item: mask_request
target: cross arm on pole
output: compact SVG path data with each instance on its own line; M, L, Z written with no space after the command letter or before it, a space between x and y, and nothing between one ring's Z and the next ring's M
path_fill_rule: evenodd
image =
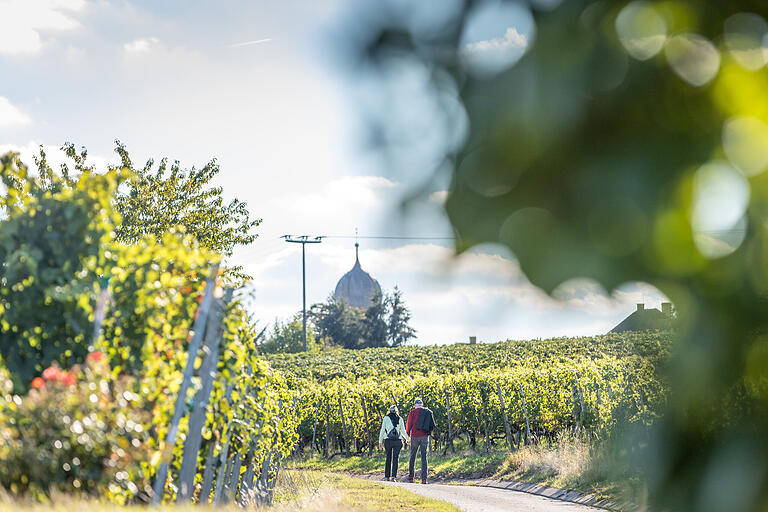
M292 235L283 235L283 237L287 243L298 243L302 244L302 306L303 328L303 348L305 352L307 351L306 330L306 276L305 253L305 245L321 243L324 236L319 236L311 237L307 235L296 236Z
M304 244L311 243L315 244L317 243L321 243L324 236L319 236L311 237L308 235L295 236L293 235L284 235L280 238L284 238L286 242L291 243L299 243Z

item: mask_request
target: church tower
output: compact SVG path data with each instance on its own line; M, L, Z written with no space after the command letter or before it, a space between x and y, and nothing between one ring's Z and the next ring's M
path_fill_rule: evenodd
M349 306L361 308L368 308L372 303L374 296L381 293L381 288L376 279L362 269L359 260L359 243L355 242L355 262L353 268L348 272L339 280L335 289L334 296L338 299L344 300Z

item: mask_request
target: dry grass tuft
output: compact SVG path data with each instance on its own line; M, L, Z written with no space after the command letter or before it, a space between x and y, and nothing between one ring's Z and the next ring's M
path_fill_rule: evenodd
M530 479L536 481L566 482L575 480L588 471L593 461L593 455L589 445L577 440L560 439L556 445L552 446L539 445L526 447L511 454L500 466L495 476L502 477L512 474L520 475L522 479Z

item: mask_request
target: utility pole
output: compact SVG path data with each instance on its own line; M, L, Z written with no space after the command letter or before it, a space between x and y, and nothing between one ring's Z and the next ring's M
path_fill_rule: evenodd
M303 317L303 348L305 352L307 351L306 330L306 281L305 258L305 246L307 243L314 244L322 243L322 236L318 236L310 238L308 235L297 236L289 235L282 235L286 242L291 243L298 243L302 244L302 279L303 305L302 309Z

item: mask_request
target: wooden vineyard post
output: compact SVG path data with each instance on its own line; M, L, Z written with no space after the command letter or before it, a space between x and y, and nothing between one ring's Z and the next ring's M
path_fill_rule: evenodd
M573 437L578 438L580 437L581 414L573 414L575 420L573 429L572 434ZM572 382L571 387L571 405L573 411L579 406L576 402L577 393L576 392L576 386Z
M489 430L487 410L487 399L486 395L483 391L481 394L482 400L482 410L484 419L484 423L485 443L484 442L485 453L490 453L490 443Z
M299 416L296 404L297 400L296 394L294 394L292 398L292 412L295 418L299 418ZM299 433L299 422L297 421L296 431L297 437L297 441L292 448L291 453L293 455L295 455L295 451L298 443L300 446Z
M218 505L222 497L225 482L229 477L234 460L234 457L228 457L224 451L222 454L226 459L226 464L222 464L219 468L216 483L216 487L214 493L214 497L213 501L214 505ZM229 444L227 441L227 449Z
M339 397L339 411L341 420L342 428L342 441L344 445L345 454L348 458L349 454L349 445L347 439L346 431L346 427L342 403L341 394Z
M259 478L257 483L257 487L262 500L265 501L267 500L268 487L267 486L268 479L271 462L272 452L268 451L266 456L262 464Z
M254 444L251 443L244 461L246 469L241 482L239 490L239 497L238 502L242 508L250 503L252 496L252 491L254 475L254 466L253 462L254 456Z
M520 393L523 406L524 415L526 424L526 445L529 445L532 441L528 417L527 412L527 407L523 392L522 384L520 382Z
M198 502L204 504L209 504L211 487L215 467L214 460L214 456L215 448L218 443L216 439L212 437L206 456L202 481L201 491L199 497Z
M205 286L197 317L194 322L193 327L194 334L191 339L188 348L187 360L174 411L170 426L166 436L163 448L167 453L171 453L176 445L180 423L186 409L186 394L191 383L196 359L201 345L210 309L214 300L214 291L219 269L219 264L213 264L210 270L208 279ZM163 461L156 472L151 504L156 505L161 503L168 474L168 461Z
M377 413L379 421L378 424L381 425L383 421L383 417L380 410L379 411L377 407ZM377 440L374 440L374 442L377 442Z
M198 501L199 503L208 504L211 498L211 492L213 489L213 481L218 463L215 453L215 447L220 443L213 439L207 455L205 463L201 491ZM225 395L224 399L228 404L235 384L230 384L226 389ZM222 453L225 448L225 443L228 447L230 428L227 428L226 440L222 446Z
M598 436L602 435L602 419L600 414L601 400L601 394L599 384L598 385L596 395L596 409L595 407L597 430Z
M323 455L326 459L329 455L329 448L330 426L330 397L328 397L326 401L326 413L325 430L324 451Z
M372 455L373 448L373 444L371 443L370 434L370 429L369 425L365 399L363 395L360 395L363 412L365 438L365 442L368 446L369 450L369 456Z
M223 487L225 477L229 470L230 459L228 457L229 446L231 435L231 430L232 426L231 423L228 427L228 432L219 457L219 465L215 483L213 501L214 505L218 503Z
M316 403L316 410L314 418L313 430L312 437L311 452L310 459L313 458L316 438L316 433L318 416L319 412L320 404L320 399Z
M581 429L586 432L587 440L589 442L591 442L590 432L583 428L583 424L585 413L585 408L584 404L583 391L580 385L578 388L578 394L580 402L580 421Z
M249 504L254 497L253 492L255 467L254 469L255 450L258 443L258 438L250 441L246 452L241 462L245 464L246 470L244 473L239 486L239 492L236 487L233 497L239 493L238 503L244 507ZM261 408L263 409L266 402L266 395L261 402Z
M501 385L497 383L497 389L499 397L504 423L505 428L505 432L510 451L514 451L514 444L508 419L508 416L504 399L502 392Z
M282 461L281 460L280 451L272 453L271 449L268 455L269 464L268 468L273 469L274 476L272 479L265 482L266 496L266 504L271 505L274 489L277 483L277 479ZM282 399L280 399L278 403L278 410L282 412Z
M98 341L101 333L101 329L106 316L108 304L111 297L111 293L108 287L109 277L101 279L100 286L100 291L94 313L94 320L93 335L91 343L91 346Z
M195 395L192 410L189 417L188 432L184 445L183 457L179 475L179 490L177 496L177 501L191 500L193 494L194 480L197 473L198 456L202 439L202 431L205 426L207 407L215 378L219 359L219 348L223 333L223 322L225 309L234 291L230 288L226 292L223 301L216 301L207 325L203 347L204 357L200 370L201 387Z
M453 444L453 433L451 417L450 400L450 394L446 390L445 397L447 417L447 422L448 438L443 453L445 454L450 446L452 453L456 453Z
M232 472L225 486L224 495L226 502L230 502L235 501L239 483L243 457L238 452L234 456L235 461Z

